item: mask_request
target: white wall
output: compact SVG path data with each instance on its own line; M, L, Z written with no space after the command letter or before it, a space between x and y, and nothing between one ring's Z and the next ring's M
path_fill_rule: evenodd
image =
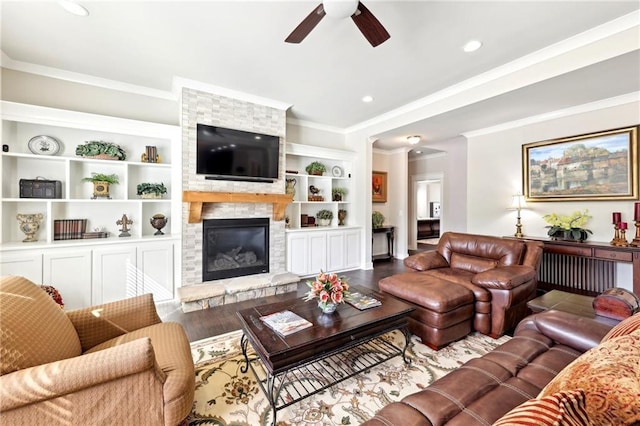
M287 142L300 144L317 146L336 149L351 150L346 146L344 133L327 129L305 126L299 124L295 124L287 122L286 126Z

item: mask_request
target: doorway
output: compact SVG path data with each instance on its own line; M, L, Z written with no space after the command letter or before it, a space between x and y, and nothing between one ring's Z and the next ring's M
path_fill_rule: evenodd
M431 246L436 245L441 234L444 213L443 208L443 177L438 173L437 175L426 175L412 176L411 194L410 198L411 202L409 230L410 234L408 239L409 249L418 250L422 247L424 249L432 248Z

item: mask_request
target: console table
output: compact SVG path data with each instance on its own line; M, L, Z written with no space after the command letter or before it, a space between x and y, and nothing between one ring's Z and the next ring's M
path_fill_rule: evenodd
M372 257L372 261L381 260L389 260L393 258L394 236L394 231L395 227L391 226L387 227L373 228L372 231L372 247L373 245L373 239L375 234L382 233L386 234L387 240L387 254L373 255Z
M632 267L632 288L634 293L640 296L640 247L620 247L601 242L581 242L554 240L547 238L525 237L521 240L539 241L543 243L543 257L539 275L539 288L546 290L563 290L568 292L594 296L609 288L614 287L616 282L616 262L630 263Z

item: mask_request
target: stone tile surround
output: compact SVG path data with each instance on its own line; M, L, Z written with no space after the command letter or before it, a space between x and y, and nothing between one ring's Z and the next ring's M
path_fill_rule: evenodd
M182 88L182 190L199 191L284 194L286 111L271 107L204 92L189 88ZM280 148L279 178L272 183L207 180L202 175L196 175L196 123L280 136ZM182 213L182 286L177 289L182 302L189 304L189 310L197 304L201 309L218 304L220 300L224 303L231 303L240 297L250 298L258 289L263 292L282 292L292 286L288 283L272 284L270 280L263 279L259 286L251 276L234 278L231 284L226 279L202 283L202 223L187 224L188 212L188 204L183 202ZM269 238L270 250L269 275L279 276L286 273L285 232L285 222L272 220L272 205L265 203L206 203L203 208L202 219L266 217L270 219L270 233ZM201 294L203 299L191 300L190 294ZM298 281L297 275L287 279ZM245 290L235 291L234 286Z

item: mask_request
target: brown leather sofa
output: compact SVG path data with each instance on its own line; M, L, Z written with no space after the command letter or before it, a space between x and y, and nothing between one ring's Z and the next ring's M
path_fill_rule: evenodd
M583 353L599 344L612 326L569 313L554 311L548 311L525 318L517 327L513 338L482 357L470 360L459 368L421 390L383 408L372 419L362 424L368 426L383 426L400 425L404 426L461 425L467 426L490 425L512 409L536 397L547 384L564 368ZM516 424L538 424L534 422Z
M195 372L188 339L181 324L161 322L150 294L84 309L65 312L37 285L22 277L0 277L0 423L15 425L95 425L101 424L171 426L179 424L191 411L195 390Z
M379 289L411 304L416 308L409 318L409 328L412 333L420 337L425 344L437 349L463 337L473 330L497 338L516 326L527 314L527 302L535 296L537 285L537 271L542 257L542 244L538 242L523 242L519 240L469 234L448 232L443 234L435 251L418 253L405 259L404 264L413 271L384 278L379 283Z

